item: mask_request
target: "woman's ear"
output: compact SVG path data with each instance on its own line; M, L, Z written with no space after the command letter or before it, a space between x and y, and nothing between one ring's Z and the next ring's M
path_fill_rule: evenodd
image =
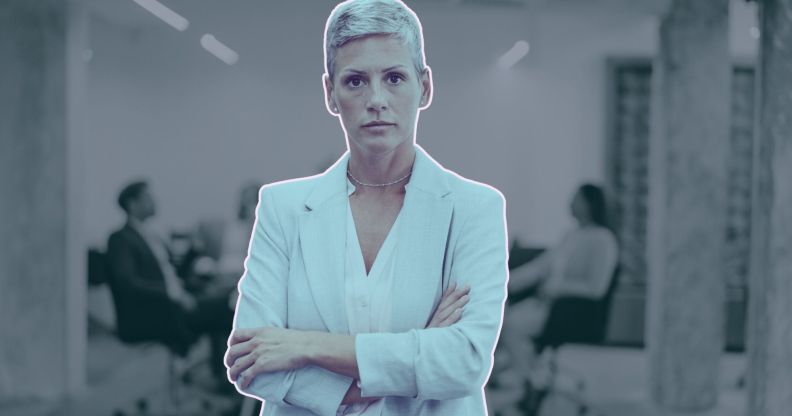
M324 73L322 77L325 94L326 101L326 105L329 112L333 115L338 115L339 113L338 107L334 95L334 91L333 84L328 74Z
M420 77L421 93L421 97L419 103L419 109L423 110L424 109L428 108L431 103L433 95L433 86L432 81L431 68L427 65L422 72Z

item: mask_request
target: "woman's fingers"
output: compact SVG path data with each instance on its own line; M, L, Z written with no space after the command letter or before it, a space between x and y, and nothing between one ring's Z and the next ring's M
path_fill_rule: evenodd
M241 389L246 389L256 376L261 373L265 371L266 364L257 361L255 362L240 374L240 377L238 381Z
M462 308L469 300L469 295L465 294L457 299L456 301L447 307L443 311L439 311L439 321L444 321L458 309Z
M439 315L447 306L451 301L450 296L456 288L456 283L452 284L444 291L439 304L435 309L433 313L427 328L431 328L437 326L440 320Z
M228 342L229 346L233 345L247 341L252 338L256 335L256 329L252 328L248 328L246 329L238 329L233 332Z
M225 357L225 361L226 367L230 367L234 365L235 361L240 357L246 355L255 348L254 342L241 342L243 343L234 344L229 347L226 353Z
M470 288L466 286L461 289L457 289L455 284L445 291L442 299L431 319L427 328L437 327L450 325L448 322L455 310L465 305L468 301ZM461 317L461 312L459 314Z
M442 300L437 310L439 313L443 313L445 310L444 316L446 316L452 312L453 312L453 305L461 299L461 298L469 293L469 287L465 286L467 287L450 292L446 298ZM452 308L449 310L447 309Z
M441 323L441 326L445 327L448 326L452 325L457 322L458 322L462 315L463 309L460 307L452 312L448 317L448 318Z
M254 364L257 358L254 354L248 354L236 360L233 366L230 367L228 371L229 380L232 382L236 382L240 374Z
M456 285L454 285L454 289L448 288L452 289L442 298L437 310L440 311L448 307L455 302L461 297L469 292L469 288L470 287L466 286L461 289L456 289Z
M437 308L438 311L441 310L446 307L450 300L451 302L450 297L454 292L456 288L456 284L455 283L451 285L443 292L442 298L441 296L441 301Z

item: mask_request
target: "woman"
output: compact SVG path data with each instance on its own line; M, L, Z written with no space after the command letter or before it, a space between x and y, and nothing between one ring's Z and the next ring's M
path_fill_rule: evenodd
M507 386L505 390L522 392L523 385L532 371L532 364L535 352L530 338L542 332L550 306L555 299L568 296L598 300L604 297L612 279L618 258L618 247L615 237L608 227L605 195L601 188L592 184L584 184L577 189L570 204L570 211L577 223L576 227L564 235L559 243L530 262L510 271L509 294L518 295L526 291L534 291L533 296L507 307L501 341L509 359L508 370L498 376L498 380ZM500 412L505 415L520 414L514 401ZM497 359L501 368L501 353Z
M424 61L422 33L417 16L399 0L350 0L335 7L326 24L324 85L328 110L340 120L349 150L322 175L263 186L243 277L240 282L234 329L226 356L229 378L241 392L265 400L265 415L480 415L486 412L482 387L490 374L493 351L500 327L507 282L505 208L504 198L497 189L461 178L437 164L414 140L419 111L430 105L432 86L431 73Z
M562 296L577 296L597 299L602 297L607 289L611 276L616 265L618 251L615 237L607 225L606 201L604 193L600 187L592 184L582 184L573 195L570 205L570 213L577 223L576 227L565 235L557 245L530 262L513 270L509 286L509 292L518 292L536 286L540 296L547 298Z

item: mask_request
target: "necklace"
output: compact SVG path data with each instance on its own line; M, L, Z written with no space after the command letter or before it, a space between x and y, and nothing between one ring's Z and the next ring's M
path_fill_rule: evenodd
M348 176L355 182L360 185L364 186L375 187L382 187L392 185L402 181L403 180L410 176L412 172L412 168L407 174L400 178L394 181L386 183L380 184L370 184L364 183L359 180L353 176L349 170L347 172Z

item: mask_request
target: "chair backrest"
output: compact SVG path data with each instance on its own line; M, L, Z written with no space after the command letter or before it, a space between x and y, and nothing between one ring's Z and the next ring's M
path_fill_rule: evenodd
M105 253L95 248L90 248L88 251L87 270L89 286L98 286L109 283L108 268L107 261Z
M617 263L616 267L615 267L607 290L604 297L601 300L601 314L600 319L601 327L599 328L600 334L599 333L600 343L604 340L607 334L609 319L614 297L619 284L620 272L620 265Z

